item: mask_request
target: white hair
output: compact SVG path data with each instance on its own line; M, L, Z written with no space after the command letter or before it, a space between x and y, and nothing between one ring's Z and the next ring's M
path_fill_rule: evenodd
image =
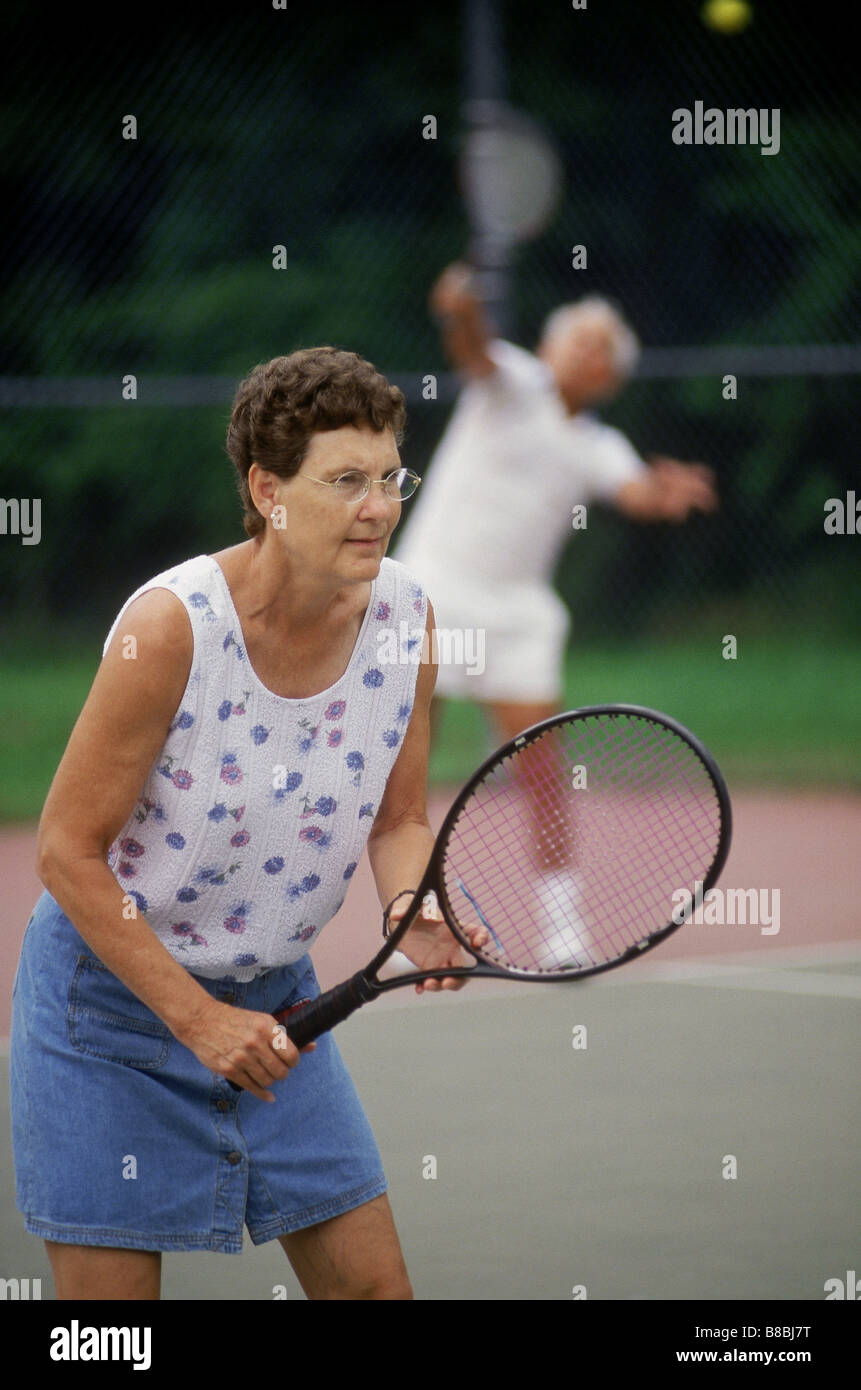
M608 300L595 296L590 296L574 303L561 306L550 314L544 324L541 343L554 342L570 334L581 326L594 324L606 329L609 335L614 369L620 376L627 377L633 373L639 359L640 345L638 338L617 308Z

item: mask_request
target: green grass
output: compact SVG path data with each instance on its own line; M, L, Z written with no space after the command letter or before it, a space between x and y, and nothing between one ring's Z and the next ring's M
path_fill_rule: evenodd
M786 637L779 640L760 638L742 643L736 660L723 660L719 641L707 647L696 643L638 644L602 649L584 645L570 651L566 665L565 704L569 708L606 703L631 703L665 712L689 727L712 751L730 782L772 786L861 786L861 651L846 641L825 644L797 643ZM434 780L460 782L491 748L478 709L460 701L448 704L430 771Z
M672 715L693 730L713 752L731 784L744 783L763 786L861 786L861 652L845 640L817 644L759 637L746 639L736 660L723 660L719 643L634 644L602 649L583 644L572 649L566 667L566 706L621 702L649 706ZM74 649L15 643L0 663L0 822L24 821L37 818L69 734L89 688L98 660L98 648L86 643ZM493 747L478 708L464 702L451 702L446 708L441 734L431 765L431 777L436 782L460 783Z
M14 661L4 660L0 666L0 821L11 822L37 818L72 728L90 687L97 664L97 655L78 656L58 654L52 659L46 655L37 655L29 662L19 653Z

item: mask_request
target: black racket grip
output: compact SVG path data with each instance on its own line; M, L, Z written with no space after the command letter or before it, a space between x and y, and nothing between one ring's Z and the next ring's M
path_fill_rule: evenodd
M374 997L375 992L361 973L333 988L312 1001L290 1012L284 1024L288 1036L295 1046L300 1049L345 1019L357 1009Z
M283 1014L276 1010L272 1017L282 1023L289 1038L297 1048L301 1048L335 1026L362 1005L374 997L375 992L360 973L323 994L316 999L291 1010L285 1010ZM229 1084L234 1091L240 1092L243 1088L231 1080Z

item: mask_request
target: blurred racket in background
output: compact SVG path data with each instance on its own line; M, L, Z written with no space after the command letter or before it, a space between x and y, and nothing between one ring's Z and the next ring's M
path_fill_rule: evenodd
M496 8L485 0L471 0L466 9L466 26L464 132L458 162L458 181L470 224L470 240L466 258L476 271L476 289L497 331L504 336L510 332L511 306L510 280L514 248L537 237L548 225L556 209L563 187L563 166L555 147L539 123L504 100L504 62Z

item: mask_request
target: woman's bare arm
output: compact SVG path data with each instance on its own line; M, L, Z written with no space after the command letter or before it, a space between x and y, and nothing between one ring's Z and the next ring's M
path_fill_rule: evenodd
M416 888L428 863L434 843L434 836L427 817L427 771L430 729L429 718L430 704L436 680L437 668L432 659L433 610L428 602L426 636L427 651L423 653L417 677L412 713L400 751L387 781L384 794L368 840L369 859L381 901L385 905L403 889Z
M435 841L427 816L426 802L431 700L438 670L433 659L434 614L429 602L426 633L428 649L419 668L413 710L404 741L388 782L368 843L369 858L382 904L386 905L404 889L416 890L427 866ZM468 960L437 909L426 909L417 917L401 943L402 950L420 969L440 969L467 964ZM427 981L416 986L416 993L463 988L464 978ZM393 926L399 922L411 901L406 895L395 904L390 919Z
M167 590L150 590L128 607L103 659L49 791L39 827L37 869L42 882L98 958L211 1069L225 1073L262 1097L269 1082L283 1076L299 1055L272 1049L271 1018L217 1003L163 945L107 866L107 850L128 820L154 762L163 747L187 683L193 655L193 638L189 618L179 599Z

